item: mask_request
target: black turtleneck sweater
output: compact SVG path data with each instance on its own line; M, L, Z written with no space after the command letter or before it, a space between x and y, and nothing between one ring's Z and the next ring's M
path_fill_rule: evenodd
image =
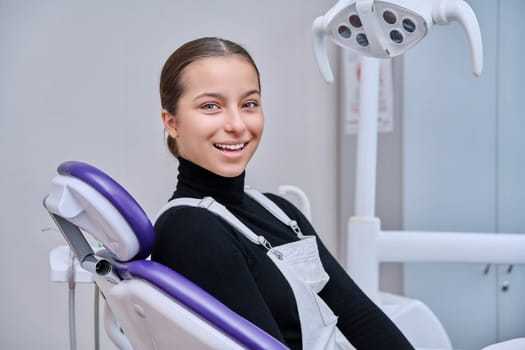
M264 247L253 243L216 215L203 208L187 207L174 207L162 214L155 224L156 240L152 258L184 275L234 311L253 323L293 349L301 349L301 335L299 318L292 290L284 277L267 255ZM337 326L357 349L404 349L413 349L408 341L385 315L359 288L348 276L318 238L320 258L331 279L319 294L339 318ZM172 198L188 197L195 198L210 196L225 206L239 219L258 235L262 235L275 247L298 239L293 231L244 193L244 173L234 178L224 178L179 157L178 184ZM304 235L316 235L312 226L296 207L281 197L265 194L292 218L296 220Z

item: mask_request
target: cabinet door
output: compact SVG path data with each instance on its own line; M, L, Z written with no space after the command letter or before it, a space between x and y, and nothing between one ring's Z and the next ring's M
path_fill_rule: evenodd
M497 228L496 207L496 173L497 47L498 7L497 1L469 1L477 16L482 30L484 50L484 70L482 76L478 78L471 76L470 52L464 31L457 25L435 26L424 40L405 55L404 125L403 212L405 229L450 231L495 232ZM405 264L405 294L423 300L439 317L448 333L455 348L466 349L478 349L497 340L497 329L496 268L485 270L485 264Z
M525 2L521 0L500 1L499 48L499 79L497 133L498 144L497 157L497 182L498 186L497 195L497 227L499 232L520 233L525 233L525 100L525 68L522 64L525 60L525 41L522 36L525 31L525 24L522 17L525 12ZM499 300L499 319L498 332L501 340L525 336L525 266L516 266L502 265L499 269L498 284Z

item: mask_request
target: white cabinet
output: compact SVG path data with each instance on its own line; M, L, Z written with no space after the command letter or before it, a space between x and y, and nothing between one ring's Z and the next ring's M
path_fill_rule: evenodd
M453 25L435 28L424 41L407 53L404 58L403 127L403 229L449 231L525 233L525 40L523 36L525 24L522 20L525 10L525 2L520 0L507 0L495 1L477 0L469 2L476 14L481 27L484 49L484 71L480 78L471 77L469 49L465 35L459 26ZM525 266L490 266L479 264L405 264L404 287L406 295L423 300L439 317L448 333L455 348L469 350L514 337L525 337Z

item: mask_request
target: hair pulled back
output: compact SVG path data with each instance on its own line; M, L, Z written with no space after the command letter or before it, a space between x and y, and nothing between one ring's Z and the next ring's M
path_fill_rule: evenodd
M174 51L167 60L163 67L160 78L160 96L162 108L168 111L171 115L176 116L178 103L184 89L182 76L185 68L192 63L200 59L211 57L233 55L239 55L245 58L254 68L256 72L260 91L260 79L259 72L255 63L249 53L243 47L236 43L228 40L214 37L204 37L187 42ZM178 157L178 150L176 140L168 134L167 139L167 145L170 152L176 157Z

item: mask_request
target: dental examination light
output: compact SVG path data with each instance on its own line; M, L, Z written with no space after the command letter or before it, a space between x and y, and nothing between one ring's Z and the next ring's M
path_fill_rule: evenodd
M361 60L359 86L359 116L357 132L357 142L355 192L355 213L348 219L345 268L354 280L369 297L377 303L407 337L416 349L429 349L452 350L452 344L445 329L434 313L421 301L403 296L379 292L379 263L384 262L444 262L498 264L505 263L514 264L525 263L525 234L394 231L382 231L379 218L375 217L375 200L380 68L380 59L388 59L401 55L424 38L433 24L446 24L452 21L458 22L466 32L471 52L472 71L477 77L481 74L483 63L482 43L479 25L472 8L463 0L398 0L384 1L362 0L340 0L323 16L316 18L313 24L314 50L318 65L325 80L331 83L334 79L327 56L326 37L330 39L343 48L350 49L362 55ZM353 83L346 78L348 67L343 62L340 73L341 103L345 104ZM523 349L525 338L506 343L492 345L483 350Z
M349 220L348 225L346 257L346 269L362 289L374 300L379 302L379 273L378 264L381 258L378 246L381 242L380 220L375 216L375 201L379 83L380 59L386 59L401 55L422 40L434 24L446 24L453 20L459 22L466 32L471 50L472 72L479 77L482 71L483 59L481 33L477 19L471 7L464 0L398 0L384 1L362 0L340 0L324 15L316 18L312 28L315 55L323 77L328 83L334 80L327 54L326 39L329 38L341 47L353 50L361 55L361 76L359 89L359 119L357 140L355 213ZM341 78L341 102L344 103L350 89L347 79ZM346 67L343 64L341 70L343 78Z
M447 24L451 21L457 21L466 32L471 52L472 71L477 77L481 74L483 63L482 43L479 25L472 8L463 0L398 0L384 1L362 0L339 0L326 14L315 19L313 26L314 48L316 59L325 80L331 83L334 79L327 56L326 37L330 39L343 48L350 49L362 55L361 60L359 86L359 116L357 132L357 143L355 191L355 214L348 219L345 268L362 290L383 309L417 349L429 349L452 350L452 345L444 327L434 313L425 304L418 300L379 291L379 262L442 262L498 264L504 263L515 264L525 264L525 235L500 233L397 231L382 231L379 218L375 217L375 199L380 68L380 59L388 59L401 55L424 38L433 24ZM346 78L348 68L343 62L340 73L341 103L345 104L353 83ZM492 345L482 350L524 349L525 338L506 343Z
M362 0L340 0L323 16L317 17L313 25L315 55L323 77L328 82L332 82L333 78L327 54L326 41L327 37L333 40L339 46L352 49L365 56L380 58L390 58L403 54L423 38L434 24L447 24L451 21L457 21L466 32L470 47L471 55L472 72L477 76L481 74L483 62L481 34L476 17L471 7L464 0L400 0L384 1Z

